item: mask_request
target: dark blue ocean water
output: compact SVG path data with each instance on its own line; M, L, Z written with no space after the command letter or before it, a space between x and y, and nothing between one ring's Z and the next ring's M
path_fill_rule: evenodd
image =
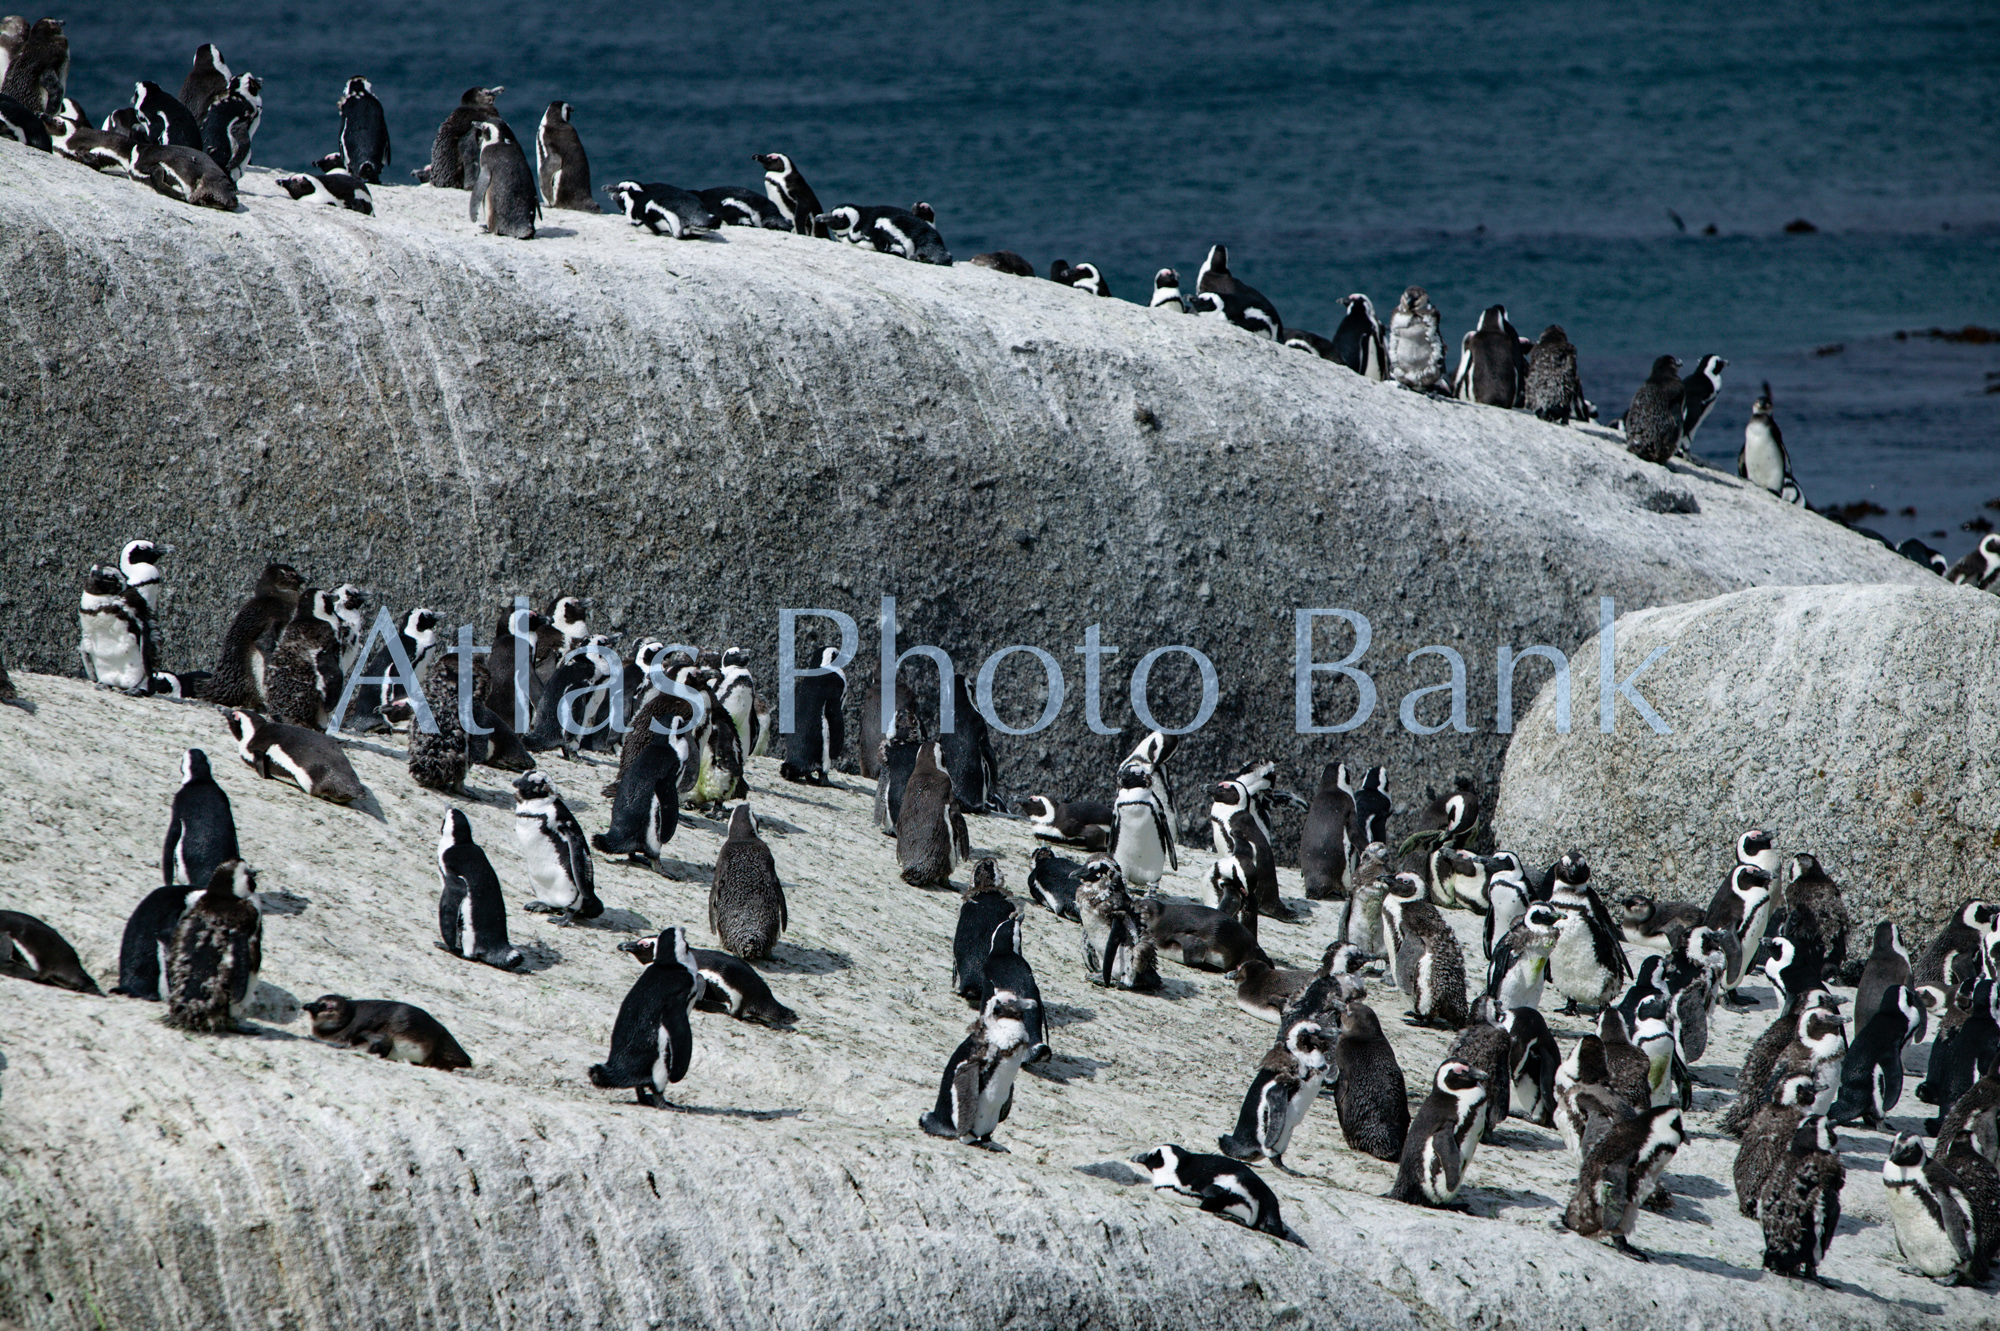
M99 0L70 16L73 93L99 118L143 77L177 91L196 44L216 40L233 67L264 78L266 114L255 161L295 168L335 146L335 102L349 74L370 76L396 134L396 177L426 159L434 127L468 85L505 84L501 106L525 141L549 99L570 100L599 184L629 175L695 187L760 181L752 152L791 153L826 204L931 201L959 258L993 247L1099 264L1118 295L1143 298L1161 265L1191 278L1208 243L1228 242L1235 272L1274 299L1288 324L1332 333L1341 295L1365 290L1382 312L1413 281L1431 290L1454 342L1487 303L1502 302L1526 334L1559 321L1580 349L1585 387L1607 417L1618 414L1656 354L1728 356L1724 393L1696 448L1731 465L1758 381L1769 379L1800 481L1815 504L1869 500L1890 512L1865 520L1894 539L1921 534L1956 556L1976 538L1959 528L2000 492L2000 349L1893 337L1898 330L2000 324L2000 28L1990 3L1612 6L1590 3L1441 4L877 4L385 3L176 5ZM1782 234L1800 216L1818 234Z

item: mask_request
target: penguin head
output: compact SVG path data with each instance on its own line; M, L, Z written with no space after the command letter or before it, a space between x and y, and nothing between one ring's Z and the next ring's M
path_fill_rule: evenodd
M1791 857L1786 866L1786 881L1788 887L1801 881L1821 881L1828 877L1815 856L1809 853L1800 852Z
M1117 783L1120 790L1148 788L1151 783L1152 773L1149 765L1139 762L1128 762L1119 769Z
M631 954L641 965L651 965L657 953L658 937L643 937L628 940L618 945L618 950Z
M198 748L188 748L183 754L181 766L183 785L213 780L209 762L204 752Z
M1813 1115L1801 1122L1793 1135L1790 1151L1797 1156L1817 1152L1837 1155L1837 1140L1831 1123L1825 1115Z
M1663 355L1655 359L1650 376L1654 382L1664 382L1671 379L1677 381L1682 364L1680 359L1671 355Z
M936 215L934 208L927 201L917 201L911 208L911 214L927 224L935 225Z
M1430 299L1426 290L1418 286L1411 286L1406 289L1398 303L1397 312L1409 316L1421 316L1431 309Z
M1487 308L1480 316L1476 331L1483 333L1497 333L1503 331L1508 324L1505 306L1496 304Z
M512 784L517 793L517 803L549 798L553 797L555 792L545 773L537 769L523 774L515 779Z
M697 970L684 927L676 925L662 930L657 936L654 961L659 962L671 958L692 972Z
M736 667L748 668L750 658L748 650L740 646L727 647L722 653L721 662L725 668Z
M1632 892L1619 901L1620 914L1624 920L1636 925L1642 925L1651 920L1657 908L1654 898L1649 894L1642 892Z
M1177 270L1170 268L1163 268L1156 273L1154 281L1154 289L1168 289L1177 290L1180 282Z
M257 713L237 708L228 713L225 719L226 725L230 733L240 746L247 748L254 740L258 732L267 724L264 718Z
M1222 244L1213 244L1209 250L1202 266L1202 275L1207 276L1230 276L1226 246Z
M346 84L345 97L350 98L372 93L372 84L366 77L356 75L350 78Z
M149 540L140 539L128 542L121 553L120 562L120 570L130 570L136 566L157 565L162 555L172 552L173 546L160 546Z
M352 1014L352 1002L343 995L327 994L314 1001L301 1005L301 1010L310 1016L315 1034L330 1033L346 1026Z
M230 860L218 865L213 872L208 888L210 893L222 892L242 900L247 900L254 896L257 890L256 878L253 870L241 860Z
M1490 1078L1487 1073L1460 1060L1448 1060L1439 1066L1435 1075L1434 1084L1437 1089L1453 1096L1463 1096L1477 1089Z
M1558 325L1549 325L1543 330L1538 341L1539 346L1552 348L1567 344L1568 340L1564 329Z
M754 154L752 160L763 166L767 173L773 175L783 175L792 172L793 164L787 155L778 153Z
M856 231L860 225L861 216L858 208L849 205L835 208L827 212L817 215L814 220L824 225L830 233L844 237Z
M491 110L495 109L496 98L504 91L504 86L496 86L491 88L473 87L468 89L462 94L460 106L464 107Z
M1926 1155L1922 1137L1906 1132L1898 1134L1887 1157L1888 1164L1909 1172L1892 1181L1889 1170L1885 1167L1884 1184L1889 1187L1906 1186L1917 1181L1916 1173L1925 1161Z
M603 187L602 192L613 201L628 218L634 217L636 207L645 197L644 187L636 181L624 180Z
M1217 783L1210 790L1212 801L1219 811L1236 812L1247 810L1250 804L1250 794L1241 781L1234 778Z
M253 107L261 110L261 95L262 80L257 76L249 72L233 77L230 84L230 91L251 103Z
M1421 899L1426 891L1424 882L1419 875L1409 872L1403 872L1394 876L1387 890L1387 896L1405 901Z
M1325 1056L1329 1043L1321 1027L1316 1021L1303 1020L1293 1024L1284 1034L1284 1047L1305 1067L1324 1067L1326 1061Z
M1018 807L1019 812L1033 821L1044 823L1052 823L1056 816L1056 806L1048 797L1037 795L1028 797ZM1037 851L1038 860L1046 850L1046 846Z
M261 596L277 596L295 601L304 590L306 583L304 576L293 566L283 563L269 563L262 571L258 581L257 594Z
M2000 907L1991 902L1982 900L1973 900L1966 903L1959 912L1960 920L1983 935L1991 935L2000 930ZM1882 925L1878 925L1878 941L1883 928L1894 929L1894 923L1885 921Z
M91 564L89 572L83 575L83 589L85 594L91 596L115 596L125 588L125 577L109 564Z
M1337 942L1329 946L1323 953L1319 971L1322 976L1359 973L1369 959L1368 954L1359 947L1349 942Z
M1176 1170L1182 1149L1172 1145L1164 1144L1149 1151L1138 1154L1130 1158L1130 1163L1137 1165L1155 1175Z
M1362 313L1371 323L1377 321L1370 297L1362 293L1352 293L1344 298L1343 303L1349 314Z
M1529 907L1522 918L1531 933L1553 935L1560 925L1563 913L1550 903L1535 903Z
M734 841L756 839L758 830L757 819L747 799L732 811L727 835L727 839Z
M1379 1018L1372 1008L1362 1002L1347 1002L1343 1013L1341 1024L1343 1036L1359 1042L1367 1042L1383 1039Z
M471 826L464 812L456 807L448 807L442 817L440 829L440 854L452 848L473 845L473 836Z
M1758 866L1750 863L1740 863L1732 869L1729 882L1732 891L1739 896L1749 898L1760 893L1767 895L1772 876Z
M569 103L560 100L550 102L545 112L544 122L557 122L566 124L570 122L572 108Z
M984 857L976 862L972 878L972 894L984 892L1001 892L1004 888L1004 874L997 861L991 857Z

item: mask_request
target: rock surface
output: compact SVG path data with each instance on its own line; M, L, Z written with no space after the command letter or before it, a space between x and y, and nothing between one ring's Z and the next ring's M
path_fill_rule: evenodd
M1706 598L1752 585L1931 577L1883 548L1716 472L1639 463L1613 437L1382 386L1235 329L967 265L940 269L790 235L731 228L697 244L650 237L615 216L551 215L533 243L479 235L458 192L380 187L373 218L288 199L262 168L245 173L239 214L193 208L12 143L0 143L0 289L11 333L0 346L0 649L20 667L72 672L80 574L136 534L174 543L167 655L173 669L210 665L221 632L266 559L286 558L322 586L355 581L398 609L428 603L487 634L507 596L588 595L598 628L747 645L767 676L779 607L833 607L864 626L857 685L872 673L879 596L898 596L903 643L942 644L968 674L1003 645L1039 645L1067 671L1068 701L1054 731L1002 744L1003 779L1015 793L1099 794L1105 764L1137 739L1125 690L1141 654L1175 643L1205 651L1220 673L1216 717L1186 745L1183 769L1203 780L1263 752L1301 770L1325 760L1324 742L1293 733L1293 610L1338 605L1371 618L1374 716L1337 744L1360 764L1389 763L1401 794L1464 772L1492 791L1505 741L1494 729L1494 651L1543 643L1567 651L1596 628L1600 595L1627 609ZM1443 659L1404 657L1433 643L1465 655L1470 733L1412 736L1396 720L1405 693L1450 678ZM1104 717L1122 736L1088 737L1075 646L1092 623L1122 652L1106 664ZM1170 656L1153 674L1154 713L1171 726L1195 714L1194 673ZM1002 711L1018 725L1039 714L1041 681L1031 659L1013 657L1001 677ZM1353 714L1352 686L1323 677L1316 719L1330 725ZM1322 623L1319 659L1347 653L1348 630ZM1518 712L1547 667L1521 669ZM1431 697L1420 720L1441 724L1444 700Z
M158 1005L0 982L0 1316L30 1328L805 1327L1497 1327L1910 1328L1977 1324L1993 1298L1898 1273L1878 1174L1888 1135L1843 1132L1849 1179L1824 1289L1760 1273L1757 1227L1735 1213L1728 1142L1712 1135L1724 1089L1698 1090L1692 1138L1668 1173L1676 1209L1638 1224L1649 1268L1554 1228L1576 1170L1554 1133L1514 1122L1473 1161L1464 1217L1384 1201L1391 1168L1346 1150L1326 1099L1303 1124L1288 1160L1304 1179L1262 1169L1310 1250L1280 1244L1128 1183L1122 1160L1164 1139L1202 1149L1232 1127L1245 1085L1275 1030L1237 1010L1228 981L1168 964L1162 997L1099 990L1083 982L1075 927L1028 905L1025 943L1050 1011L1054 1061L1021 1078L999 1156L924 1137L915 1127L968 1015L948 989L955 899L905 887L857 782L817 790L781 783L767 759L752 764L753 799L786 886L793 924L762 971L801 1020L788 1034L698 1014L693 1065L666 1113L585 1083L636 968L616 943L677 921L707 944L704 904L720 827L691 818L669 847L678 881L599 860L603 919L566 930L520 911L527 883L500 774L476 768L466 810L508 893L513 939L534 958L529 974L504 974L436 950L434 844L444 798L412 785L394 748L348 744L370 797L344 810L256 776L229 753L213 710L97 693L75 681L16 674L36 713L0 706L0 907L28 909L59 928L108 987L125 912L151 886L182 747L207 748L267 900L265 962L251 1034L193 1038L162 1027ZM444 1021L476 1062L464 1075L417 1069L312 1042L296 1005L326 991L416 1002ZM1422 1090L1448 1037L1402 1025L1396 994L1370 982L1411 1087ZM1719 1015L1702 1076L1719 1089L1772 1015L1769 992L1760 1011ZM605 763L553 761L549 769L588 832L603 829ZM1266 945L1283 962L1309 962L1333 933L1338 911L1293 901L1316 912L1306 925L1266 925ZM973 819L973 835L1021 890L1031 842L1015 821ZM1199 871L1185 866L1166 886L1191 894ZM1476 957L1476 918L1451 916ZM1907 1129L1924 1107L1907 1101L1890 1125ZM1566 1046L1582 1028L1550 1013Z
M1894 916L1920 946L1965 898L1990 893L2000 865L2000 597L1940 583L1926 588L1865 585L1759 588L1701 602L1622 615L1614 628L1620 681L1658 647L1668 652L1634 685L1674 731L1658 736L1621 700L1614 734L1599 732L1599 641L1586 642L1572 658L1574 728L1565 736L1555 732L1553 689L1539 696L1508 752L1494 828L1501 843L1543 849L1576 846L1611 883L1704 903L1733 861L1734 838L1752 824L1771 830L1780 853L1813 852L1844 887L1862 953L1874 920Z

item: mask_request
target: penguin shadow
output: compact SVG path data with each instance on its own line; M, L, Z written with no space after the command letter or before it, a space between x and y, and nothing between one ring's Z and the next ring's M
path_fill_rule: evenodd
M727 820L720 821L684 808L679 815L679 822L685 826L690 826L719 835L726 835L728 828Z
M1124 1186L1138 1185L1146 1181L1146 1177L1126 1163L1118 1161L1103 1161L1092 1164L1073 1166L1074 1172Z
M344 807L366 814L386 826L389 820L378 798L372 790L364 787L363 794L349 803Z
M302 914L311 903L310 899L285 891L274 891L256 893L256 902L262 915L287 917Z
M702 1116L732 1118L764 1122L800 1117L803 1111L798 1108L755 1110L730 1107L683 1105L668 1103L663 1107L674 1112Z
M561 950L538 940L514 945L523 958L523 964L515 970L517 974L531 974L546 970L562 962L564 958Z
M535 229L538 238L564 238L573 237L580 233L572 228L537 225Z
M1470 1213L1477 1217L1493 1219L1501 1218L1505 1212L1525 1209L1540 1214L1563 1207L1565 1202L1536 1192L1525 1190L1519 1191L1491 1188L1469 1188L1463 1195L1471 1205Z
M1664 1180L1667 1190L1679 1201L1693 1198L1705 1200L1733 1196L1733 1191L1715 1180L1704 1176L1694 1175L1667 1175ZM1706 1223L1706 1216L1693 1217Z
M1050 1028L1059 1028L1078 1023L1097 1020L1095 1010L1061 1003L1044 1003L1043 1008L1044 1020Z
M259 1020L288 1024L297 1020L301 1012L301 1006L297 997L285 989L260 980L257 984L246 1007L246 1014ZM273 1033L292 1038L288 1033Z
M773 832L781 836L787 836L805 833L805 828L776 817L757 814L758 834Z
M375 754L400 761L407 762L407 753L404 748L392 746L383 742L356 737L344 731L337 739L343 749L356 750Z
M607 907L600 916L590 920L578 920L568 927L636 934L653 935L658 934L658 928L645 916L627 909Z
M657 874L670 880L706 885L712 882L713 864L700 864L662 856Z
M1107 1066L1106 1062L1088 1057L1053 1053L1044 1063L1027 1065L1021 1071L1038 1079L1066 1085L1077 1078L1094 1079L1098 1069Z
M789 944L776 944L762 961L761 969L786 974L827 974L837 970L849 970L853 965L851 957L844 952Z
M1543 1133L1524 1130L1517 1127L1493 1132L1485 1140L1485 1145L1511 1151L1542 1153L1560 1151L1565 1149L1559 1138L1554 1138ZM1322 1090L1332 1089L1329 1082Z
M1188 1000L1199 996L1203 990L1193 982L1173 976L1161 975L1159 988L1153 992L1153 996L1176 1002Z
M1666 1265L1749 1283L1759 1283L1764 1273L1759 1269L1753 1270L1710 1257L1666 1251L1646 1246L1640 1245L1654 1265ZM1606 1248L1607 1254L1613 1250Z

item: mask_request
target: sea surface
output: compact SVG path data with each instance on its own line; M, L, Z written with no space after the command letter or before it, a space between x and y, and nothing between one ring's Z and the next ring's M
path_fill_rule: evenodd
M958 258L994 248L1099 265L1118 297L1145 299L1156 268L1176 266L1189 289L1208 244L1228 243L1233 271L1273 299L1288 325L1332 334L1346 292L1368 292L1383 318L1406 284L1430 290L1453 342L1494 302L1529 336L1559 322L1579 348L1585 389L1607 419L1620 414L1657 354L1727 356L1723 395L1694 447L1731 470L1753 396L1769 380L1798 479L1814 506L1855 505L1857 520L1896 540L1916 534L1956 558L2000 504L2000 342L1947 343L1924 330L2000 325L2000 23L1990 1L1768 5L996 3L861 4L409 3L95 3L69 12L73 94L100 120L142 78L177 91L198 43L217 41L231 66L265 81L256 163L297 169L336 146L336 101L348 75L370 77L395 135L394 180L427 160L431 134L466 86L504 84L501 108L526 143L550 99L570 101L599 185L628 176L694 187L760 184L753 152L792 154L825 204L931 202Z

